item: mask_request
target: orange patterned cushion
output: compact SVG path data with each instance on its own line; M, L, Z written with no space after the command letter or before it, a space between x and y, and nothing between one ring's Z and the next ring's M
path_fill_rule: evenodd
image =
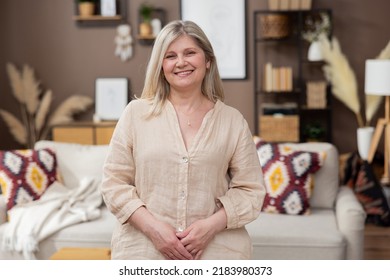
M57 163L55 153L49 149L41 149L39 150L20 150L0 151L0 184L2 193L6 200L7 206L7 210L10 210L12 207L39 199L42 195L53 182L57 180Z
M267 191L262 210L265 212L273 213L299 215L310 214L310 205L309 200L311 195L313 184L313 179L311 175L318 171L323 164L325 157L324 151L319 153L297 150L291 145L287 143L281 144L273 143L269 143L257 138L255 141L264 177L266 189Z

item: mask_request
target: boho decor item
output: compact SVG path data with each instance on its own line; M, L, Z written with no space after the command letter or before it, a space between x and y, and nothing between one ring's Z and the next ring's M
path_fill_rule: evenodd
M355 114L357 121L359 127L370 126L373 118L379 107L383 99L383 96L375 95L366 95L365 104L360 104L358 93L358 88L355 74L350 65L346 57L342 52L338 39L333 37L330 41L327 36L321 35L319 39L321 43L321 50L326 64L324 65L323 70L326 78L332 86L332 94L339 100L349 109ZM377 59L390 59L390 40L387 45L380 53L377 57Z
M357 140L358 152L360 156L363 160L367 160L368 159L371 142L374 131L374 127L359 127L357 130Z
M299 117L295 115L283 115L279 116L267 115L260 115L259 120L261 131L260 137L266 141L273 142L299 142Z
M117 33L115 38L114 41L116 45L115 52L115 56L118 56L124 62L131 58L133 53L133 47L132 49L133 40L131 34L131 29L130 25L126 24L122 24L117 27Z
M326 93L326 82L324 81L310 81L306 83L307 108L326 108L327 104Z
M35 78L34 71L30 66L24 65L23 70L19 72L13 63L7 63L7 71L10 81L13 95L20 105L20 114L21 120L13 114L0 108L0 114L9 128L12 135L17 142L28 148L33 148L36 141L48 138L51 127L55 125L72 122L74 115L85 111L94 103L91 97L74 95L68 98L51 113L50 108L52 101L52 90L47 90L43 93L40 87L40 82Z
M280 38L287 37L290 33L290 26L289 19L288 15L280 14L269 14L267 15L262 15L260 18L260 22L261 26L260 27L261 36L265 38Z

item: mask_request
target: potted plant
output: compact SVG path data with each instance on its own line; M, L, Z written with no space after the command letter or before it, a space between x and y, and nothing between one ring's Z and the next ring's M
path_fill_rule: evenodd
M146 37L151 36L153 32L151 24L151 19L153 11L154 11L153 6L150 5L146 3L143 3L140 7L139 12L140 18L141 16L141 21L139 25L139 32L141 37Z
M329 36L331 29L331 25L329 15L326 13L320 13L314 16L312 15L307 16L304 21L304 28L302 34L301 34L303 39L310 43L308 51L308 61L320 61L323 59L320 45L319 38L323 33L325 36Z
M325 134L325 129L321 124L317 123L310 123L306 125L304 130L304 134L306 138L306 141L311 142L313 142L322 141Z
M79 15L85 17L94 15L95 11L95 8L96 0L77 0L78 4Z

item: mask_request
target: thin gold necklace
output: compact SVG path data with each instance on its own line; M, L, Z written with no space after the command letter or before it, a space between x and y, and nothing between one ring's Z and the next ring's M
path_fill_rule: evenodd
M178 111L183 114L187 117L187 126L191 126L190 127L192 126L190 118L191 115L200 108L203 102L203 98L202 98L200 103L199 104L191 113L187 114L180 110L179 110L178 106L177 109Z

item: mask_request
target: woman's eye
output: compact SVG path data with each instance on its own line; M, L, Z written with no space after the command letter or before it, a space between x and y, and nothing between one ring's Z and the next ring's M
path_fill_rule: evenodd
M175 55L171 54L167 55L164 57L167 59L171 59L175 57Z

